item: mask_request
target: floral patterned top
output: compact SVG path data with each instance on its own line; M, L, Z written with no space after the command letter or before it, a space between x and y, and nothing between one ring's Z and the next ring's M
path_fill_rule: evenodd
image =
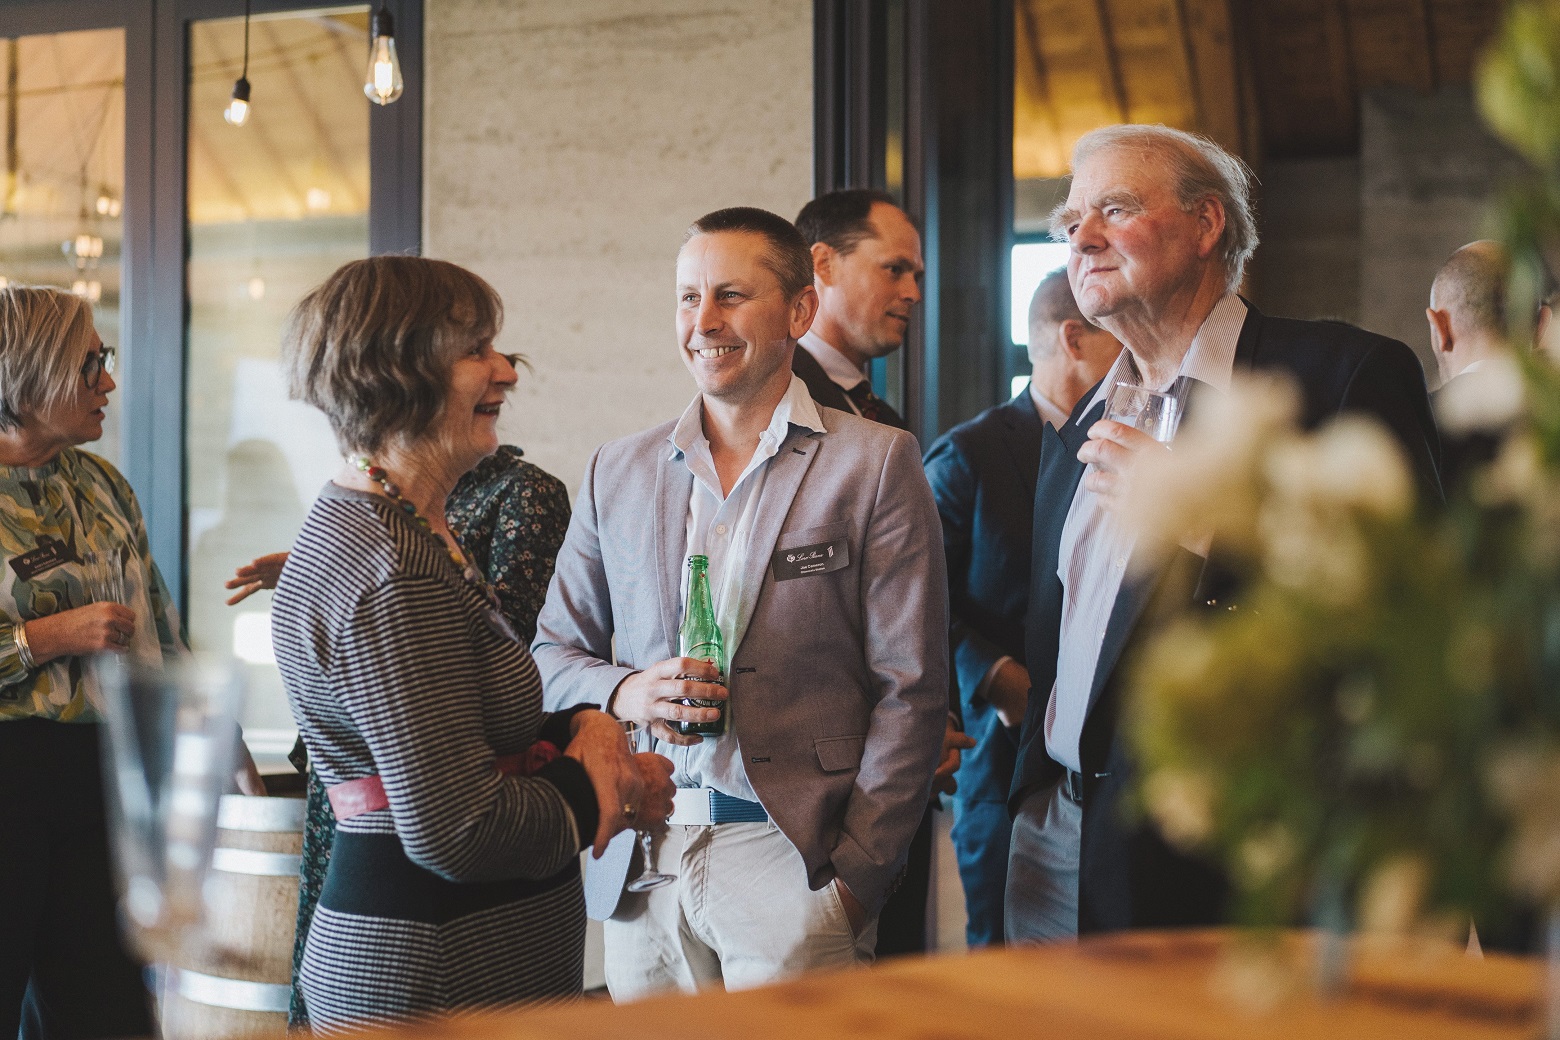
M501 607L525 647L534 639L536 623L571 516L567 489L561 481L525 460L520 448L505 444L460 479L446 503L446 517L466 553L487 578L499 596ZM294 984L289 1019L290 1030L307 1026L307 1015L296 981L309 926L323 886L334 837L335 821L323 786L312 769L308 769L307 804L293 970ZM290 757L301 771L306 765L301 740Z
M152 558L143 517L128 481L105 459L69 446L50 462L40 467L0 466L0 665L0 723L25 718L39 718L68 723L101 723L101 699L79 656L60 657L31 671L23 666L15 638L17 625L92 603L82 562L86 553L97 551L117 552L123 565L125 604L135 612L137 623L128 650L131 657L149 664L182 650L177 612L168 589Z
M520 448L502 444L495 453L479 463L457 483L447 503L446 518L475 564L488 578L500 598L502 612L512 622L522 644L529 646L535 635L536 622L572 512L564 483L524 459Z

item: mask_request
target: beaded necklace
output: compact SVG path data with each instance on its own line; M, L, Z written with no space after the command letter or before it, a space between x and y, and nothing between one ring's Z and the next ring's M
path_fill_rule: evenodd
M358 470L380 485L385 495L413 521L432 537L438 540L466 582L476 588L486 599L492 612L500 612L501 605L496 593L481 573L466 557L463 551L458 547L459 540L452 529L451 536L452 544L433 531L428 521L402 493L386 471L365 456L352 456L349 460Z

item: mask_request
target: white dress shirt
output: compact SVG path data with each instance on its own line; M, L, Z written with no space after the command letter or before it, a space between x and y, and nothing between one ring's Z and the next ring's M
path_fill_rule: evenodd
M768 462L776 455L793 424L814 432L826 432L819 412L804 383L793 375L786 393L774 411L770 424L760 435L758 447L728 494L723 495L710 446L702 427L702 397L696 397L683 414L669 438L676 458L680 457L694 478L686 523L687 555L706 555L714 612L725 643L727 669L738 650L753 612L759 588L742 585L753 552L752 535L757 516L770 509L789 510L790 502L770 501L765 495ZM705 738L689 748L657 741L654 749L674 763L673 781L680 787L709 787L733 797L758 801L746 774L731 718L741 706L733 701L727 704L726 732L718 738ZM681 602L687 604L687 566L683 566Z
M1070 415L1069 410L1064 409L1036 388L1032 380L1028 388L1028 395L1042 421L1060 431L1065 425Z
M829 379L848 394L851 389L868 379L867 374L844 355L810 328L797 342L817 361ZM849 408L857 414L861 414L854 401L847 396Z
M1058 573L1063 589L1056 678L1048 702L1045 721L1046 750L1050 758L1076 773L1081 771L1080 739L1088 711L1103 640L1132 554L1133 538L1120 529L1099 498L1080 479L1065 522L1059 548ZM1225 393L1232 382L1235 351L1248 308L1236 295L1228 294L1218 302L1197 332L1174 380L1161 390L1186 389L1194 379ZM1080 418L1082 423L1117 382L1140 383L1141 378L1129 351L1124 349Z

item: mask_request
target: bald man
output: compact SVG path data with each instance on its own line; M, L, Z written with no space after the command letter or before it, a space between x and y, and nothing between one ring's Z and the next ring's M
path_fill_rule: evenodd
M1121 346L1112 335L1086 321L1075 302L1064 268L1045 277L1032 296L1029 312L1029 355L1033 368L1031 384L1009 401L953 428L933 444L924 462L943 526L944 549L948 556L954 662L965 732L978 743L964 754L957 777L952 835L967 906L966 940L970 947L1000 944L1004 939L1003 914L1011 824L1006 803L1030 681L1025 662L1023 623L1028 601L1035 489L1043 425L1062 428L1075 405L1114 363Z
M1506 301L1511 270L1509 255L1499 243L1482 239L1459 248L1445 262L1433 281L1426 315L1430 328L1431 341L1443 389L1458 377L1476 371L1483 363L1508 356ZM1441 477L1448 492L1460 485L1474 467L1491 460L1499 447L1499 437L1487 430L1464 433L1441 430Z
M1486 361L1508 354L1505 306L1511 267L1508 255L1499 243L1482 239L1459 248L1447 260L1434 279L1426 315L1439 374L1443 384Z

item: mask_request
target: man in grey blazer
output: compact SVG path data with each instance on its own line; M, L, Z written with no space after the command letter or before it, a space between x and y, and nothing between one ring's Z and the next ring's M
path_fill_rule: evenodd
M675 765L679 796L668 834L657 843L654 868L679 875L674 885L625 897L606 927L606 981L616 1000L719 983L731 989L763 984L805 969L870 959L877 915L897 876L928 797L943 733L948 680L946 580L938 515L911 435L813 402L789 363L817 308L810 253L792 224L763 210L740 208L711 213L694 224L677 258L678 348L700 391L680 419L602 446L588 466L533 645L549 707L591 702L648 728ZM691 682L717 677L714 665L677 656L688 555L705 554L728 659L726 687ZM726 701L726 733L709 739L681 736L669 723L714 720L719 711L683 702L709 696Z

